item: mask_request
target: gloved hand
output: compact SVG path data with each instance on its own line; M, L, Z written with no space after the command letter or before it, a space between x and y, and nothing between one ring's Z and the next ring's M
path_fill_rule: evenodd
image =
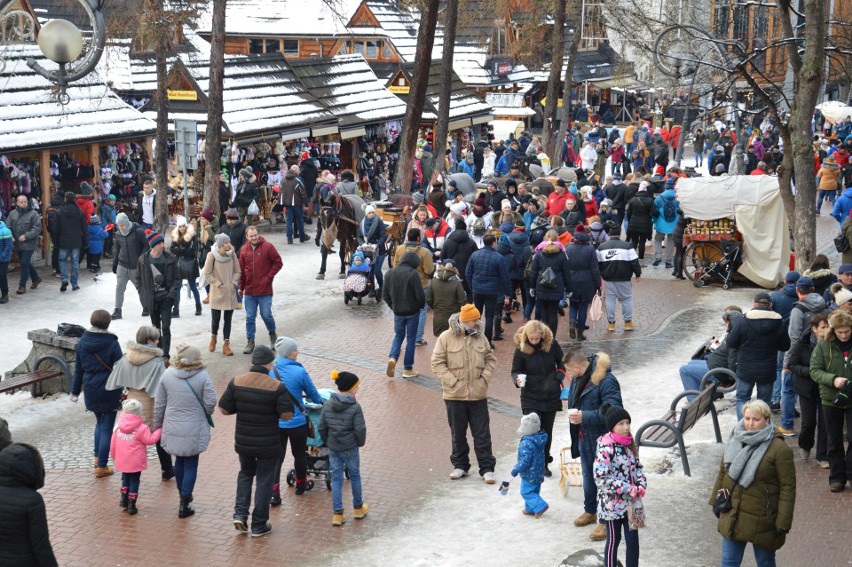
M112 273L115 274L117 273L117 266L114 265L112 268Z
M641 486L631 485L629 490L630 496L634 498L639 497L644 497L645 493L645 489Z
M515 468L513 468L510 474L511 474L512 477L517 477L519 473L519 471Z

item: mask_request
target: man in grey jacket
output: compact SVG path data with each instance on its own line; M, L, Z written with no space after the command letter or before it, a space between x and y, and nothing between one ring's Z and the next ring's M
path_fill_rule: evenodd
M20 263L21 271L19 287L16 293L20 295L25 294L28 279L32 280L31 289L36 289L42 281L33 266L31 261L42 231L40 214L32 208L29 200L26 195L21 194L16 197L16 208L9 213L6 222L13 235L14 247Z
M138 225L130 221L129 217L124 213L119 213L116 218L116 227L113 242L112 272L117 275L115 298L115 309L112 315L113 320L121 319L125 290L129 281L136 287L136 270L140 256L150 249L144 230ZM148 316L147 310L143 307L142 317ZM141 294L141 290L137 286L137 292Z

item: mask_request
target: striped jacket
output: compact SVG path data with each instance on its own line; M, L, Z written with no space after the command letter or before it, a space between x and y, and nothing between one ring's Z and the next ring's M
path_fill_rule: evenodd
M628 243L617 237L611 237L608 241L601 243L597 250L597 256L601 278L605 281L629 281L634 276L641 277L641 268L636 250Z

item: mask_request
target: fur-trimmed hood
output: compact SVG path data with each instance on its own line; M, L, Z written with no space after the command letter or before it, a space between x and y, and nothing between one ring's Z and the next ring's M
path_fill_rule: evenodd
M146 363L153 358L163 358L163 350L155 346L145 345L140 344L134 341L129 341L126 345L128 351L126 354L126 358L129 363L134 366L140 366Z
M188 378L195 374L199 370L204 369L206 365L203 360L200 359L195 361L183 362L178 358L176 357L171 360L171 366L177 370L176 375L180 378Z
M608 354L601 351L590 357L590 363L594 368L590 380L592 384L599 385L611 368L611 360Z
M183 236L185 242L190 242L196 235L196 231L193 223L188 223L186 232ZM178 227L175 227L171 232L171 236L172 242L179 242L179 234Z
M457 270L454 266L448 265L441 265L436 271L435 277L440 280L449 281L454 278L459 279L459 275Z
M460 316L460 313L455 313L449 317L449 325L450 329L454 334L459 335L463 335L465 332L461 325L459 320ZM484 325L480 317L476 330L476 332L480 334L484 332Z
M753 320L766 320L768 319L781 320L782 318L780 314L768 308L753 308L745 314L746 319Z
M514 337L514 343L519 350L525 354L532 355L535 349L527 340L527 327L524 325L518 329ZM545 352L549 352L553 342L553 334L550 328L544 326L541 342L541 350Z
M816 279L833 276L834 274L831 269L823 268L824 269L812 270L807 270L801 275L811 277L812 279Z

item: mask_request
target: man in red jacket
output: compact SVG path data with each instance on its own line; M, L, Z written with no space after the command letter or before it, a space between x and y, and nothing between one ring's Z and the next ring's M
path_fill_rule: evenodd
M239 293L244 296L243 302L246 313L246 323L247 345L242 353L247 354L252 353L255 347L256 316L259 307L261 316L269 334L273 348L277 339L275 320L272 314L272 281L283 265L282 259L273 245L258 234L256 227L250 225L245 231L247 243L241 250L239 259L240 271Z

